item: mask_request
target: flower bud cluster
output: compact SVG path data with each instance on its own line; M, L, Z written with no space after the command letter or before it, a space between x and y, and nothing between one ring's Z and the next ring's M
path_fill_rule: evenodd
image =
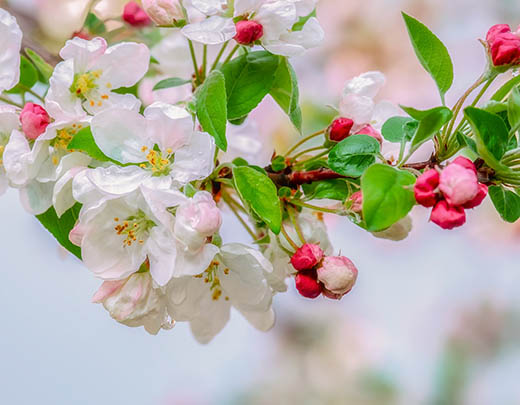
M303 297L314 299L322 294L327 297L333 299L340 299L351 290L356 282L358 271L354 264L348 258L341 256L325 256L324 252L318 245L306 243L298 249L291 258L291 263L298 272L295 277L295 283L298 291Z
M466 221L466 217L465 210L474 208L481 204L487 194L488 189L485 184L479 183L476 169L474 164L469 159L462 157L458 157L446 167L442 170L432 169L426 171L418 178L414 188L415 196L417 203L425 207L433 207L430 218L430 220L439 226L444 229L451 229L462 226Z

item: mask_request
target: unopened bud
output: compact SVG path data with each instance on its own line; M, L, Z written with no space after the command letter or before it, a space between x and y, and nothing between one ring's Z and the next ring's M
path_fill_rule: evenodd
M431 169L426 171L421 175L417 179L416 183L414 187L414 192L417 203L423 206L427 207L431 207L435 205L438 199L438 194L437 196L436 190L439 185L440 177L438 173L435 169Z
M370 136L377 140L382 146L383 140L381 133L375 129L370 125L366 125L360 130L355 134L362 134Z
M339 299L350 291L353 287L357 279L358 271L354 264L348 258L341 256L334 257L324 257L322 264L318 269L317 274L318 279L325 287L324 293L327 297L332 298Z
M329 140L335 142L339 142L345 139L349 136L351 131L354 124L354 121L348 118L339 118L334 120L330 126L328 130Z
M130 25L137 27L142 27L150 25L152 21L146 13L135 1L130 1L132 2L127 3L125 7L123 12L122 19Z
M431 213L430 220L439 226L444 229L451 229L462 226L466 221L466 217L465 212L463 207L457 206L451 206L444 200L437 202Z
M509 25L503 24L492 26L487 34L486 39L488 45L491 58L493 65L497 67L502 66L512 66L520 64L520 37L517 33L513 33Z
M157 25L162 26L169 26L173 25L176 21L184 18L181 6L178 0L143 0L143 7L145 11L148 15Z
M312 244L306 243L298 249L295 253L291 258L291 263L296 270L301 271L311 269L315 267L323 259L324 253L322 249L316 244Z
M22 110L20 114L20 120L22 127L23 132L28 139L34 140L38 138L46 129L50 122L50 117L45 109L39 105L32 103L27 103Z
M439 188L448 204L454 206L460 206L475 198L478 192L478 179L473 166L473 168L468 168L458 163L451 163L444 169L440 175Z
M260 39L263 35L263 26L259 23L255 21L242 20L237 22L235 26L236 30L235 41L242 45L250 45Z
M322 288L317 279L314 271L304 271L298 273L295 277L295 281L296 287L299 293L304 297L313 299L318 297L322 293Z

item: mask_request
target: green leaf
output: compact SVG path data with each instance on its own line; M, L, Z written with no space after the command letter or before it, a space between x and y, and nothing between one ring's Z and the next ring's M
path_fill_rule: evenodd
M172 77L174 78L169 78L162 80L155 85L153 89L154 91L169 88L177 87L193 82L190 80L184 79L176 77Z
M380 150L380 143L375 139L367 135L353 135L340 142L330 151L328 161L329 167L334 171L345 176L354 177L358 177L362 175L364 171L376 161L376 156Z
M300 133L302 130L302 115L299 103L299 93L297 77L287 58L281 58L276 74L274 82L270 90L270 94L273 98L288 116L293 124Z
M496 170L502 170L506 167L499 163L501 159L506 151L509 138L508 130L504 122L498 115L473 107L468 107L463 111L472 128L476 138L477 150L479 154L490 167Z
M515 76L507 82L495 92L495 93L491 98L492 101L497 101L499 102L505 99L511 90L518 84L520 84L520 76Z
M397 116L391 118L386 121L382 128L382 134L385 140L395 143L400 143L404 140L409 140L411 139L406 139L408 134L405 128L405 124L416 121L414 119L407 117Z
M21 55L20 66L20 75L18 84L13 88L6 92L7 93L14 94L25 93L27 89L31 89L36 83L38 79L38 72L32 63L25 56Z
M269 177L253 168L245 166L242 166L233 168L233 177L235 186L238 193L241 198L251 209L254 213L264 221L275 234L279 233L281 229L282 218L280 201L279 200L276 187Z
M366 170L361 180L361 185L363 196L363 216L365 223L366 229L370 231L380 231L386 229L401 219L405 217L415 204L415 199L413 190L411 186L415 183L415 176L408 172L404 171L382 164L375 164Z
M492 201L497 211L504 220L508 222L513 223L517 221L520 217L520 196L517 194L511 191L498 186L489 186L489 194Z
M453 82L453 65L447 49L443 43L423 24L414 18L402 12L413 47L418 58L425 70L429 73L436 83L442 98L444 101L444 95L450 88Z
M463 134L463 133L459 131L456 134L457 139L460 145L469 147L473 152L478 154L477 147L475 141L471 138Z
M217 146L223 151L227 150L226 130L227 120L227 109L226 88L224 75L219 70L214 70L206 79L203 84L198 90L196 94L196 104L197 116L204 131L205 131L214 137Z
M248 114L257 106L270 91L275 80L276 73L279 64L280 58L266 51L256 51L245 54L221 66L221 70L225 77L228 103L228 119L231 121L241 118Z
M507 111L508 115L508 119L510 126L515 130L512 132L516 132L520 126L520 91L518 87L514 87L509 97Z
M66 212L59 219L56 213L54 207L52 207L44 213L35 217L42 223L42 224L56 239L60 244L62 246L81 260L81 249L77 246L71 243L69 239L69 234L75 225L78 218L81 205L78 203Z
M314 9L309 15L301 17L300 18L293 26L291 30L292 31L301 31L310 18L315 17L317 16L316 11L316 9Z
M86 127L77 132L69 143L67 147L69 150L73 150L80 151L85 153L94 159L103 162L111 162L121 166L121 163L114 160L105 155L97 145L93 137L90 127Z
M85 21L85 26L91 34L96 35L100 35L106 32L106 27L103 21L102 21L93 13L89 13Z
M427 110L417 110L413 108L401 106L401 108L407 112L410 116L419 122L419 125L411 141L410 152L411 153L419 148L424 143L432 139L437 132L452 118L453 114L449 108L445 107L438 107Z
M313 199L330 199L335 200L344 201L348 198L349 194L349 189L347 184L345 180L339 179L332 179L318 182L314 182L309 184L304 184L302 187L306 198L310 200Z
M38 54L34 51L28 48L25 48L25 52L29 58L33 63L38 70L41 78L44 83L48 83L51 76L53 72L53 67L49 64Z

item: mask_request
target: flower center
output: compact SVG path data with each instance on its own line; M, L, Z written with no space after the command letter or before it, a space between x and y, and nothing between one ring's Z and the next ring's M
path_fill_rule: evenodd
M75 75L73 83L71 87L70 86L70 91L78 97L83 99L87 99L92 90L99 88L96 82L100 77L102 72L101 70L97 70L93 71Z
M214 260L206 270L201 274L194 277L199 278L204 278L205 283L209 284L212 294L212 298L214 301L218 301L222 295L222 289L221 285L220 280L216 272L219 267L220 263L218 261ZM224 269L224 274L229 274L229 269ZM229 297L225 295L225 300L229 302Z
M82 124L74 124L70 127L57 130L57 134L55 138L51 141L50 146L54 147L54 151L52 154L52 163L57 166L62 156L68 152L69 152L68 146L76 133L82 128Z
M169 174L171 170L170 166L172 162L173 153L172 149L168 148L165 153L151 149L145 146L141 149L143 153L147 152L146 157L147 163L140 164L141 168L151 171L153 174L153 176L164 176Z
M147 218L146 214L140 210L135 214L121 221L118 217L114 218L114 220L117 224L114 229L118 235L124 236L123 245L130 247L136 242L140 244L144 244L144 242L149 233L150 229L157 225L154 222Z
M3 154L6 146L9 140L9 134L1 133L0 131L0 165L4 164L3 163Z

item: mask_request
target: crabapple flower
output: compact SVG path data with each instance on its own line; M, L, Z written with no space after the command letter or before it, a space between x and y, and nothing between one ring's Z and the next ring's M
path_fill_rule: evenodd
M435 205L438 200L437 189L439 185L440 177L436 169L431 169L426 171L418 177L414 187L414 192L416 200L419 204L425 207L431 207Z
M174 325L168 319L166 308L166 303L164 293L158 288L154 288L152 279L149 272L135 273L124 280L104 281L93 297L92 302L97 303L101 303L108 312L112 318L121 323L131 327L136 327L143 326L148 333L155 335L162 329L169 329Z
M321 295L322 291L322 287L318 281L315 270L306 270L298 273L295 277L295 284L296 288L301 295L306 298L314 299Z
M273 326L275 318L271 305L273 292L268 283L265 275L272 272L272 265L261 253L256 250L240 244L228 244L223 246L212 262L204 272L196 276L176 278L172 279L168 285L166 294L168 311L170 316L177 321L188 321L194 336L200 343L208 343L215 335L221 331L230 318L230 311L233 306L256 328L265 332Z
M20 114L20 120L22 127L22 129L27 138L31 140L34 140L44 133L46 129L50 122L50 117L46 110L39 105L30 102L25 105Z
M162 26L172 26L175 22L184 18L181 5L180 6L179 0L143 0L143 7L145 11L148 15L157 25Z
M89 179L103 192L118 195L131 193L142 185L155 189L169 189L172 185L181 186L191 181L204 179L210 175L214 167L215 142L209 134L194 130L191 115L184 109L163 103L157 102L146 108L143 115L135 111L120 109L113 109L102 112L93 117L91 123L92 133L96 143L105 155L123 164L133 164L128 166L110 166L106 168L99 168L89 171ZM157 144L158 150L154 149Z
M0 88L0 94L5 90L9 90L15 86L18 83L20 74L20 52L22 40L22 32L15 18L5 10L0 8Z
M4 105L0 105L0 195L4 194L8 186L8 180L4 166L3 161L5 148L9 141L12 132L19 127L19 118L15 108L11 106Z
M323 250L317 245L313 244L306 243L300 247L291 258L291 263L297 271L301 271L311 269L320 263L323 258L324 254Z
M478 191L476 196L471 200L465 203L463 206L466 209L471 209L476 207L480 205L488 194L488 186L484 184L480 183L478 185Z
M50 80L50 87L46 100L46 109L52 115L59 111L63 111L71 115L82 117L87 113L94 115L101 111L114 107L130 109L139 109L140 101L134 96L130 94L118 94L111 91L123 87L130 87L136 84L148 70L150 58L150 52L144 44L125 42L117 44L108 48L105 39L97 37L89 41L79 38L69 40L59 54L65 60L57 65Z
M145 11L141 7L141 6L134 1L130 1L125 5L122 17L123 20L129 24L135 27L141 27L150 25L152 21Z
M379 131L388 118L399 115L399 110L395 105L387 101L382 101L376 104L374 99L386 82L386 78L381 72L375 71L371 71L362 74L346 82L343 91L339 107L341 117L350 119L354 121L353 129L354 133L366 133L361 131L362 129L367 130L367 125L371 125L376 131ZM367 134L371 136L373 132ZM380 135L376 139L380 139Z
M328 130L328 139L334 142L339 142L350 136L352 128L354 124L354 121L348 118L341 117L334 120L330 126Z
M478 192L478 179L474 168L468 168L454 162L446 167L440 174L439 188L448 204L454 206L460 206L474 199Z
M77 175L73 182L73 193L79 202L92 202L83 204L78 225L80 230L80 243L83 261L88 269L96 276L104 280L122 280L139 271L143 264L148 263L152 278L159 286L164 286L172 276L177 254L175 239L171 227L174 217L165 207L178 205L184 196L178 192L172 191L154 196L162 201L154 204L147 200L140 190L125 196L116 198L112 196L95 200L89 194L93 191L84 183L89 180L83 175Z
M441 200L436 204L431 213L430 220L442 228L449 230L463 225L466 221L466 215L463 207L457 206L450 206L445 200Z
M486 38L492 62L495 67L510 66L514 66L520 64L520 31L512 32L510 26L506 24L499 24L490 28L487 34Z
M317 278L324 286L324 293L327 297L335 299L340 299L352 289L356 281L358 275L358 271L352 261L343 256L328 256L323 259L322 265L317 270Z

